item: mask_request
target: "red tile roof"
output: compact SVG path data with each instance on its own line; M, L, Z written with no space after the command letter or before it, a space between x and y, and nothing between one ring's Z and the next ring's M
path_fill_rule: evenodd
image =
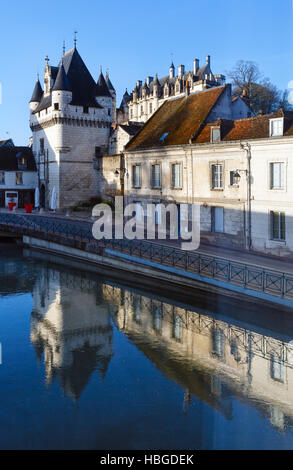
M216 125L221 127L221 141L237 141L251 139L258 139L270 137L269 122L272 118L284 117L284 136L288 136L293 135L293 112L284 112L280 110L273 114L265 115L259 115L255 117L236 120L226 120L220 119L212 123L206 124L202 130L192 142L195 143L207 143L211 141L211 127Z
M153 115L146 124L126 146L126 150L130 150L146 148L160 147L172 145L188 144L193 137L197 135L200 131L212 109L227 86L222 86L191 95L186 98L180 98L166 101ZM161 138L165 135L164 139Z

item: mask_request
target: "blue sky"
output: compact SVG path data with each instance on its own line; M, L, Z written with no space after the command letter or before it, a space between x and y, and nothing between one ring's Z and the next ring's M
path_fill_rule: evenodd
M61 57L63 39L66 43L66 51L73 47L73 30L78 30L78 50L94 78L97 80L101 64L104 71L109 70L111 80L116 89L119 103L126 86L131 92L137 79L142 79L157 72L160 76L167 75L172 53L175 66L182 64L191 70L193 58L199 58L201 63L210 54L213 73L227 73L239 59L252 60L258 63L264 75L281 89L286 89L289 81L293 79L293 27L293 0L204 0L159 0L137 1L64 0L45 2L32 0L22 1L9 0L1 3L0 52L0 81L2 85L2 103L0 107L0 139L11 137L17 145L27 145L30 134L29 123L29 102L38 71L42 80L46 54L50 59L51 65L57 65Z

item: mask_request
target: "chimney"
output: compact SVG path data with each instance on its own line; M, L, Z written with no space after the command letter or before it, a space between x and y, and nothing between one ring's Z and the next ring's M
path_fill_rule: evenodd
M199 61L198 59L194 59L193 62L193 71L194 75L197 75L197 71L199 70Z
M185 71L185 66L183 65L179 65L178 68L178 75L180 78L184 75Z
M143 81L139 80L137 82L137 88L140 88L142 86L142 82Z
M206 61L207 65L211 66L210 65L210 57L209 54L206 58Z
M147 76L146 81L147 85L149 86L152 81L153 81L153 77L151 76Z

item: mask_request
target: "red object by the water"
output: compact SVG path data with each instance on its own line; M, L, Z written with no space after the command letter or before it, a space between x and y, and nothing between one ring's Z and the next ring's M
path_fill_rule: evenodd
M9 210L12 211L13 211L13 210L16 205L16 203L9 202L11 203L8 203Z
M26 213L31 213L33 208L33 204L24 204L24 208L25 206Z

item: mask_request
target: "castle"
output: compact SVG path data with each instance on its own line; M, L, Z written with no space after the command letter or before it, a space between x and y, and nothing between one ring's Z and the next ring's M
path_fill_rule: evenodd
M120 156L128 142L133 138L155 112L167 101L203 92L208 89L223 86L226 78L222 75L214 75L211 70L210 56L207 56L206 64L200 68L198 59L194 59L193 70L185 73L185 66L180 65L176 77L173 61L169 69L169 75L159 79L148 76L144 85L139 80L132 93L125 92L120 107L116 110L116 92L107 74L100 73L97 82L91 75L77 50L75 41L74 48L63 54L58 67L49 65L48 56L46 60L43 89L38 77L30 102L30 125L32 132L32 148L37 165L41 207L49 208L54 187L57 195L57 209L69 208L83 201L87 201L110 190L115 192L117 188L116 180L110 183L105 180L103 172L103 156L109 155ZM222 106L219 117L234 118L247 117L249 109L244 99L232 101L231 92L226 103ZM113 174L121 165L121 159L113 159Z
M151 76L147 77L143 86L141 80L138 80L132 94L125 93L118 113L118 121L125 121L146 122L152 115L164 102L172 97L178 97L202 91L209 88L223 85L225 82L225 76L220 74L215 75L212 73L211 66L210 56L207 56L205 64L200 68L198 59L194 59L193 64L193 70L186 72L184 65L178 65L178 74L175 76L175 67L172 60L169 70L169 74L161 78L156 75L155 79Z
M93 166L93 161L100 158L103 153L108 153L108 147L111 126L115 118L116 104L116 98L114 89L110 91L101 70L97 83L93 78L79 54L76 47L62 56L58 67L50 66L48 57L44 75L44 91L38 78L30 102L30 125L33 135L32 146L38 168L41 203L42 207L49 207L51 195L54 187L57 195L57 208L70 207L82 200L87 200L97 195L97 174Z

